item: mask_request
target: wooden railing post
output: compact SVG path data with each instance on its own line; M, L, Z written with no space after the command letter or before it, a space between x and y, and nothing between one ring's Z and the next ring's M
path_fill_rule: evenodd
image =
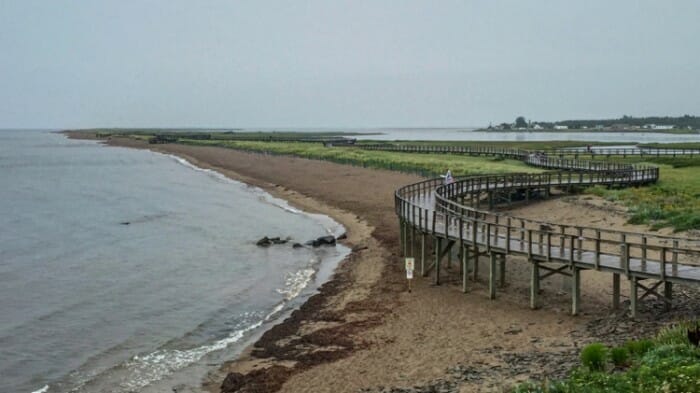
M601 236L601 232L600 230L596 230L595 251L595 262L594 260L596 270L599 270L600 266L600 248Z

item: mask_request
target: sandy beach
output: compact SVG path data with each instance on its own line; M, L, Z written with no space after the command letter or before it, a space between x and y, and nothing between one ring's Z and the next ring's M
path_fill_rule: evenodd
M227 374L224 391L259 392L326 392L391 391L388 387L401 387L424 391L436 387L445 391L478 392L501 391L527 378L561 377L577 364L578 348L592 341L618 342L648 334L664 322L686 314L689 306L683 302L683 288L677 289L679 308L669 313L659 314L655 300L643 302L640 320L632 322L621 311L614 313L610 308L611 284L607 275L587 271L583 278L582 315L570 317L570 298L565 280L554 278L543 282L540 310L530 310L528 306L529 267L525 260L509 259L506 288L499 288L497 300L488 300L484 275L478 282L470 282L470 293L463 294L457 266L442 286L432 286L429 279L416 278L411 294L407 290L405 276L398 248L398 227L393 208L393 192L399 186L422 180L418 176L390 171L362 168L290 157L250 153L215 147L198 147L173 144L155 145L124 138L112 138L107 143L117 146L149 149L180 156L199 166L216 170L232 178L258 186L302 209L331 216L348 229L347 243L354 251L339 267L331 280L285 321L269 330L239 358L225 364L203 384L208 391L219 392ZM627 226L624 208L591 196L574 196L557 198L511 209L514 215L544 219L635 230L647 230L642 226ZM76 132L73 137L90 137Z

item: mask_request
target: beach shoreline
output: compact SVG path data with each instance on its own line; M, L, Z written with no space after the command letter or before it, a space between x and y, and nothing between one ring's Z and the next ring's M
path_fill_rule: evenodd
M393 209L393 193L396 188L421 180L417 176L383 170L360 168L287 156L276 156L222 148L169 144L156 146L126 138L111 138L109 145L149 149L179 156L199 166L207 167L263 189L303 209L329 215L348 228L348 243L354 250L338 267L334 276L284 321L268 330L238 358L226 363L203 384L208 392L219 392L222 378L229 372L228 391L237 391L330 392L381 392L385 386L418 387L417 392L438 388L447 391L500 391L527 379L561 378L577 365L580 347L592 341L618 342L651 334L663 323L683 314L684 310L659 316L653 312L654 303L634 322L624 312L610 310L610 284L595 270L584 275L582 315L571 317L566 278L554 278L542 286L543 308L530 311L527 301L529 271L527 261L513 258L506 288L500 291L496 301L488 301L484 279L470 283L469 294L462 293L458 271L448 269L443 285L434 287L427 278L414 280L413 292L408 293L398 247L398 227ZM630 229L623 208L589 196L574 196L549 200L514 208L519 215L587 224L604 221L611 227ZM649 230L637 225L636 230Z
M347 266L361 254L363 260L381 267L388 252L377 240L372 238L373 227L354 213L332 206L279 184L272 183L234 171L225 167L213 165L183 151L174 152L163 148L163 145L152 145L126 138L113 138L105 141L95 137L93 133L65 132L69 138L98 140L110 146L145 149L164 154L177 156L200 168L213 170L229 178L261 189L274 197L283 200L306 213L321 214L329 217L342 225L346 231L346 238L342 240L343 244L351 248L351 253L337 264L334 271L326 282L322 283L318 289L318 294L312 296L301 308L290 312L296 326L302 320L308 329L309 321L315 320L310 314L323 313L322 299L337 296L341 286L339 282L352 274L353 266ZM247 346L237 358L225 363L217 370L211 373L202 382L202 387L209 392L219 392L223 381L229 372L247 373L275 366L285 365L293 368L296 362L282 359L262 359L254 355L255 349L265 338L266 332L262 332L256 342ZM367 286L371 287L382 272L375 270L361 275L364 280L370 280ZM290 323L288 317L274 328L285 331L284 326ZM282 381L274 381L276 385ZM269 379L263 376L261 380Z

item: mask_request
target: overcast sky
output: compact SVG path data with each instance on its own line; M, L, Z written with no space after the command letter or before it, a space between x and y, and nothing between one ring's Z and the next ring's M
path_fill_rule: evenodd
M118 126L284 127L478 126L512 120L519 114L534 120L617 117L623 115L665 115L700 114L700 1L519 1L172 1L21 1L0 0L0 127L43 128Z

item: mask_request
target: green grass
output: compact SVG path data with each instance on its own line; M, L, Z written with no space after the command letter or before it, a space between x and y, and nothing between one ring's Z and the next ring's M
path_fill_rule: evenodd
M578 147L584 147L588 145L595 146L619 145L619 142L600 142L578 141L385 141L361 140L357 143L364 144L380 144L403 145L421 145L444 146L489 146L503 148L538 150Z
M605 368L608 351L607 347L601 343L593 343L584 347L582 351L580 356L582 365L590 371L603 371Z
M364 150L350 147L334 148L328 148L318 144L287 142L261 142L239 141L205 140L182 140L181 143L196 145L220 146L228 148L272 154L289 155L371 168L395 170L420 174L426 176L436 176L444 173L449 168L455 176L471 174L490 173L527 172L534 173L542 171L538 169L527 166L520 161L504 159L497 157L472 157L438 154L418 154Z
M700 392L700 349L689 343L686 334L686 329L695 325L691 322L685 322L661 330L656 337L650 340L641 340L627 343L622 347L613 348L609 351L601 344L592 344L584 348L581 355L582 366L574 369L567 379L560 381L545 381L541 383L527 382L517 386L512 390L517 393L554 393L575 392L598 393L609 392L613 393ZM593 358L597 363L592 367L585 362ZM606 358L605 353L611 354Z
M671 227L676 231L683 231L695 229L700 229L700 157L684 158L658 157L660 158L646 158L644 162L660 166L660 180L655 184L640 188L608 189L601 187L590 188L586 192L600 196L608 200L620 202L628 207L630 212L629 223L650 225L654 231L664 227ZM616 161L634 162L634 158Z

